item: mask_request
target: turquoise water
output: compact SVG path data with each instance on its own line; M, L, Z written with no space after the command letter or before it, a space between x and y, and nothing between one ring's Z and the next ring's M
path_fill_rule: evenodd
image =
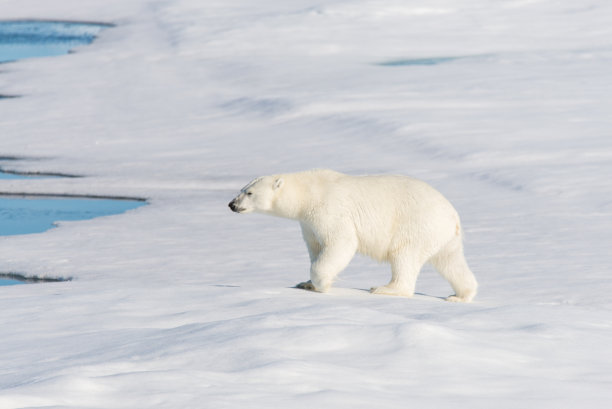
M43 198L39 197L19 198L6 196L0 198L0 235L17 235L43 232L53 227L59 221L87 220L97 217L117 214L145 205L145 201L130 200L72 198ZM0 21L0 63L28 58L56 56L66 54L72 49L78 46L90 44L100 31L111 26L107 24L26 20L28 21ZM54 177L50 175L20 175L0 171L0 179L26 179ZM14 279L5 274L0 280L0 286L24 284L23 280ZM9 97L0 95L0 98Z
M41 277L36 276L28 277L24 275L20 274L12 273L0 273L0 286L9 286L22 284L33 283L50 283L71 281L73 278L63 278Z
M0 236L41 233L54 227L55 223L59 221L71 221L92 219L98 217L118 214L145 205L146 201L107 199L72 198L60 198L52 197L48 198L30 197L26 198L0 197Z
M25 20L27 21L0 21L0 63L27 58L55 56L65 54L77 46L90 44L100 31L111 26L107 24Z
M475 55L453 56L427 57L425 58L410 58L390 60L378 63L377 65L389 67L416 66L432 66L455 62L458 61L481 61L493 58L495 58L495 54L473 54Z
M143 206L147 202L140 200L108 199L70 198L51 197L47 198L33 197L26 198L4 197L0 197L0 236L41 233L53 228L58 221L69 221L93 219L97 217L114 215ZM0 278L0 286L7 286L25 284L24 280L13 279L14 275L1 274L5 276ZM36 280L32 282L46 281L44 280Z
M454 61L459 59L463 57L433 57L431 58L403 59L384 62L379 64L383 66L423 66L436 65Z
M21 179L26 178L26 176L13 174L9 173L1 172L0 170L0 179Z
M8 279L0 279L0 286L8 286L22 284L26 284L23 282L18 280Z

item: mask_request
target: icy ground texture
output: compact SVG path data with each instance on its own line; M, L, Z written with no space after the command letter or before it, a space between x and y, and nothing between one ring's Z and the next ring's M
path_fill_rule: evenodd
M32 156L41 160L15 163L16 170L86 174L87 179L0 181L0 190L143 196L152 204L118 216L66 223L44 234L0 239L0 270L76 277L69 283L4 287L1 294L0 407L76 408L374 408L492 408L607 408L612 397L612 255L612 114L612 3L606 0L571 1L405 0L298 1L200 0L149 1L141 0L4 0L0 5L2 18L31 17L115 22L117 27L103 31L97 41L71 55L1 65L0 91L23 98L2 100L0 114L1 155ZM474 304L450 304L438 299L451 293L449 286L431 269L423 270L414 299L374 296L362 290L388 281L389 268L358 257L345 271L331 294L316 294L288 288L307 278L308 260L296 223L267 217L234 215L226 206L235 191L256 175L325 166L351 173L403 173L425 179L447 195L459 210L466 230L466 255L482 285ZM383 65L391 61L434 60L434 64Z

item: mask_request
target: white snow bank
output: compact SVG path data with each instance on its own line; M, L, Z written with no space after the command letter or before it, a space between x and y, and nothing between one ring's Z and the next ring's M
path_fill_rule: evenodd
M0 101L0 154L33 158L10 164L13 169L81 174L87 178L0 182L0 191L125 195L149 198L151 205L117 216L68 223L42 234L0 238L0 271L76 277L69 283L13 286L1 289L0 408L44 407L78 408L369 407L579 407L604 408L612 396L610 241L612 218L612 160L610 76L612 6L603 0L580 3L553 0L488 2L323 1L78 1L4 0L0 6L1 18L44 18L110 22L118 25L72 55L0 65L0 92L24 97ZM281 219L232 215L226 203L250 179L261 174L310 168L327 167L351 173L404 173L429 181L451 199L461 213L467 237L465 253L482 287L475 303L466 306L441 302L452 290L430 269L423 270L414 299L372 296L363 290L388 281L388 268L358 257L341 276L332 294L315 294L288 288L307 277L308 259L297 225ZM429 66L381 66L385 61L443 57L467 57Z

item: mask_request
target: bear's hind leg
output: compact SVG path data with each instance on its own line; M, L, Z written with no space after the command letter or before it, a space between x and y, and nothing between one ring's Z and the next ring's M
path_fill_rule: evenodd
M391 281L387 285L379 287L372 287L370 292L376 294L400 296L412 297L414 295L416 282L420 270L424 263L408 252L405 252L394 257L391 261L392 276Z
M456 294L447 297L446 301L459 302L470 302L475 296L477 292L477 282L465 259L463 251L463 247L460 236L456 236L440 251L430 259L431 264L435 267L444 278L448 280Z

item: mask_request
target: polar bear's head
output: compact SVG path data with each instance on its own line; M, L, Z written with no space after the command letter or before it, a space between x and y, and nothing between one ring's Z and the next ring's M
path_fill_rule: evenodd
M273 211L274 204L276 195L284 182L281 177L267 176L255 179L241 189L240 194L233 199L229 204L230 209L237 213L249 213L254 212L265 213L269 213Z

